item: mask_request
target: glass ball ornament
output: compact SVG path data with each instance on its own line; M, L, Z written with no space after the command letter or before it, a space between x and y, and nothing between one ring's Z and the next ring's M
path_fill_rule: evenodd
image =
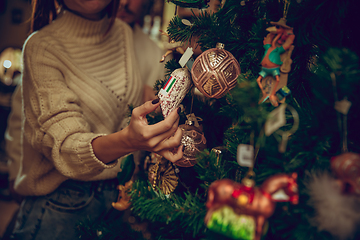
M190 121L185 124L183 124L179 126L183 131L183 135L181 141L181 143L184 147L184 153L182 159L179 160L175 162L175 166L176 165L180 167L190 167L194 166L197 162L196 159L196 155L200 152L206 149L206 140L204 135L200 127L193 126L191 121Z
M196 59L193 64L191 71L193 82L200 92L207 97L212 98L218 99L222 97L229 91L235 87L237 83L237 78L241 72L240 66L238 62L232 54L224 49L224 44L218 42L216 48L209 49L204 52L199 56Z
M337 182L341 188L343 193L360 195L360 154L351 152L346 152L339 155L332 157L330 161L331 169L333 173L337 178Z

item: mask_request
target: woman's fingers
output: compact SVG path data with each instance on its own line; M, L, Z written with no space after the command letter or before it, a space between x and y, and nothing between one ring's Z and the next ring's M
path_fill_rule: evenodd
M132 117L136 118L137 119L141 119L145 118L146 120L146 115L154 111L160 104L159 99L155 99L152 101L148 101L136 108L132 111Z
M168 150L163 150L159 152L158 153L166 159L174 163L175 162L179 160L183 157L183 150L184 146L182 145L179 147L178 147L176 152Z
M149 101L138 107L133 110L131 121L128 127L128 133L130 141L129 140L130 145L141 150L145 150L153 152L163 152L169 155L168 151L169 152L174 150L174 148L178 147L180 144L182 136L182 130L178 127L180 118L179 116L180 108L176 109L162 121L157 123L153 125L148 125L146 119L146 115L156 109L160 104L159 99L152 100L154 101ZM171 159L177 158L179 155L175 153L176 157L171 157Z
M166 149L172 149L179 146L181 141L182 135L182 130L179 128L178 128L173 136L171 136L164 138L155 145L154 146L152 149L152 151L157 152Z
M162 142L170 139L174 139L175 138L171 136L176 136L176 140L177 142L179 132L178 134L177 132L181 131L178 126L179 118L176 123L171 127L171 129L165 132L155 136L150 139L149 140L149 146L154 148L159 146ZM180 140L182 135L180 132ZM179 141L178 144L176 145L179 145Z
M176 128L178 126L179 118L180 108L178 108L174 110L162 121L152 125L149 125L149 129L154 136L159 135L168 131L175 125Z

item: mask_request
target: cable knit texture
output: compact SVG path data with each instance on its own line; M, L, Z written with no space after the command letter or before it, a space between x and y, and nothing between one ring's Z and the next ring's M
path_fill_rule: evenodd
M15 183L16 190L22 195L43 195L52 192L64 181L70 178L85 181L90 181L114 178L119 170L119 160L106 165L97 159L93 152L91 143L94 138L121 130L128 124L128 104L138 106L141 101L143 83L141 83L134 56L132 36L132 30L123 22L116 20L108 35L104 35L110 20L106 17L99 21L86 20L68 11L63 11L54 22L29 36L24 45L23 52L24 65L23 76L23 108L25 116L23 124L23 157L21 167Z

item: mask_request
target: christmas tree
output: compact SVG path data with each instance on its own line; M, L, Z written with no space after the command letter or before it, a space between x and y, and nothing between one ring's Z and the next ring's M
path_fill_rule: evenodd
M360 235L357 229L360 224L359 209L359 189L360 165L358 157L360 140L356 130L359 117L359 102L360 73L358 57L360 53L355 23L359 22L356 11L356 1L330 0L223 0L217 12L202 11L186 21L175 14L167 29L170 39L176 42L193 42L192 47L200 47L204 54L195 56L182 67L176 59L166 62L169 73L164 79L158 81L154 88L160 92L170 76L179 77L174 72L180 69L190 72L195 86L184 93L180 123L188 134L181 142L188 148L194 147L195 138L200 136L203 145L196 147L196 160L173 164L152 153L148 153L137 174L137 178L129 191L132 215L142 222L146 222L148 235L136 232L128 233L128 239L150 238L155 239L254 239L258 222L247 218L262 218L261 233L263 239L358 239ZM298 191L289 195L289 186L293 187L295 183L291 181L284 190L288 198L272 202L271 214L267 215L258 207L252 212L246 206L257 200L257 189L275 188L272 177L283 173L294 177ZM84 238L122 239L126 227L120 230L123 226L107 226L104 222L100 225L89 227L90 223L80 226ZM266 51L274 51L275 43L284 53L280 61L291 68L280 68L280 79L276 77L277 73L267 73L265 58L274 61ZM334 156L337 161L348 161L355 180L343 183L345 187L340 192L338 182L351 175L336 175L339 168L330 166ZM177 6L188 8L206 8L207 0L172 0ZM210 192L219 193L226 188L236 189L227 200L210 203ZM148 115L149 124L164 119L161 113ZM222 64L227 67L215 69L215 74L201 79L213 67ZM236 84L226 82L226 77L236 73ZM342 160L341 155L355 152L355 158ZM217 74L225 77L220 84ZM330 204L328 200L337 198L337 202ZM217 208L208 213L217 202ZM324 186L329 187L332 191L326 191ZM218 180L229 179L227 183ZM279 28L284 33L280 37ZM237 65L241 71L237 75Z

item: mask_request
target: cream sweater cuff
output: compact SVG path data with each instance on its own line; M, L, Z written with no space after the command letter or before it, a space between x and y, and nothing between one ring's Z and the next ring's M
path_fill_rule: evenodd
M97 158L93 150L92 143L92 141L96 138L101 136L105 136L107 134L95 134L97 135L91 137L89 141L87 141L87 144L81 144L80 143L78 156L85 165L90 169L99 169L99 171L115 167L118 161L119 160L114 160L113 162L106 164Z

